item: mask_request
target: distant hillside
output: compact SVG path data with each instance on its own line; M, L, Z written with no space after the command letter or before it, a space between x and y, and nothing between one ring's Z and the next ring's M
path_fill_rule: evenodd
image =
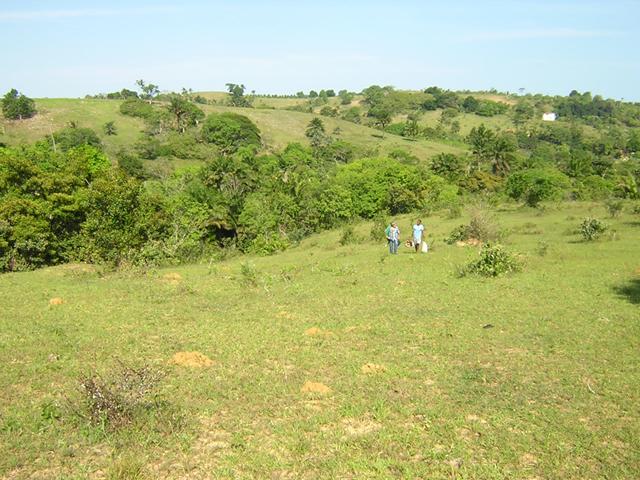
M138 119L123 115L118 111L122 100L82 99L36 99L37 115L31 119L19 121L11 121L0 117L0 127L4 134L0 136L0 141L12 145L37 141L66 126L73 121L79 126L93 129L99 134L105 146L107 153L112 154L122 147L130 146L137 141L144 126L144 122ZM207 114L215 112L232 111L245 115L255 122L260 129L268 149L280 149L290 142L308 143L304 133L306 126L315 114L284 110L288 106L295 105L295 99L267 98L260 98L255 101L256 105L268 105L274 108L238 108L214 105L199 105ZM442 152L459 153L465 149L444 143L420 139L412 140L336 118L321 117L329 133L339 126L341 138L358 146L373 149L379 148L379 154L388 153L400 147L423 159ZM117 130L117 135L106 136L103 132L103 124L113 120ZM221 98L225 94L220 93L216 98ZM214 94L208 94L208 98L213 98Z

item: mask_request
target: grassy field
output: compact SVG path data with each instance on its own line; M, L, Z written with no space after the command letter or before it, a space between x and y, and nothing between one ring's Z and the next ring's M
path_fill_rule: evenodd
M340 230L314 236L289 251L266 258L244 257L145 272L124 271L109 273L93 266L71 265L0 276L3 305L0 316L0 464L0 477L8 479L408 478L463 479L627 479L640 478L640 278L639 220L628 213L608 221L615 233L600 241L585 243L575 231L584 215L605 216L603 207L593 204L570 204L550 207L543 214L510 206L496 211L496 221L509 232L507 248L522 255L523 272L495 279L455 276L456 266L477 257L477 248L449 246L441 240L466 218L423 217L432 251L417 255L403 247L398 256L388 256L384 242L369 240L370 223L355 224L356 243L340 246ZM79 378L97 372L107 379L120 363L138 367L146 364L163 371L156 402L124 428L91 425L80 402ZM170 361L177 352L199 352L212 360L211 365L191 367ZM405 240L412 219L400 218L399 223Z
M72 99L37 99L36 103L39 113L34 118L21 121L9 121L0 117L0 131L5 131L0 137L0 141L12 145L37 141L66 126L71 121L77 122L78 126L91 128L97 132L104 144L107 153L113 155L119 148L132 146L139 138L144 126L142 121L119 113L120 100ZM358 146L384 154L399 148L406 150L423 159L442 152L460 153L464 149L442 143L424 140L411 140L385 133L384 135L378 130L338 119L321 117L329 134L338 126L342 132L341 138ZM206 113L226 111L233 111L251 118L257 125L269 150L279 150L291 142L308 143L304 134L307 124L315 115L279 109L257 109L237 108L213 105L200 105ZM102 128L107 121L114 121L118 134L113 136L104 135ZM278 101L289 99L263 99Z
M120 148L130 146L138 140L144 124L141 120L120 114L119 109L121 101L85 99L36 99L36 106L38 113L34 118L18 121L11 121L0 116L0 131L5 133L0 136L0 141L10 145L25 143L29 144L42 139L54 132L67 126L70 121L75 121L79 127L92 128L101 139L108 154L113 154ZM108 136L103 133L103 124L113 120L117 129L117 135Z

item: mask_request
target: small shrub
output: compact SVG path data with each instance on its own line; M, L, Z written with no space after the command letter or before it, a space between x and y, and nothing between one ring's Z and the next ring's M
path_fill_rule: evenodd
M469 225L460 225L455 228L445 240L445 243L449 244L453 244L459 241L463 241L470 238L469 229Z
M109 467L107 474L107 480L143 480L148 478L145 472L144 465L141 459L137 458L133 453L120 458L113 464Z
M544 241L539 241L536 247L536 253L540 256L545 256L548 252L549 246L548 242Z
M467 274L474 274L487 277L496 277L503 274L516 272L521 270L521 264L513 254L509 252L500 244L493 244L487 243L482 248L480 252L480 256L477 260L470 263L458 271L458 275L463 276Z
M623 211L624 203L621 199L609 199L605 204L610 218L617 218L621 213Z
M258 275L255 266L245 262L241 264L241 283L246 286L256 287L258 284Z
M373 218L373 224L370 233L370 239L374 241L380 241L385 239L385 230L388 224L387 220L385 215L380 214Z
M156 389L161 376L160 372L146 365L138 369L121 365L120 369L107 377L103 377L95 373L80 378L80 390L83 396L84 410L92 424L106 424L116 428L132 423L138 414L158 404L153 397L153 393Z
M600 235L606 231L608 227L607 224L596 218L590 217L586 217L583 221L580 226L580 231L585 241L592 241L597 239Z
M358 243L359 240L352 226L349 225L343 228L339 241L339 244L343 246L351 244Z
M494 217L487 211L481 208L477 208L472 211L471 219L469 225L469 238L474 238L484 242L491 242L500 239L502 235L499 227L496 223Z
M453 244L459 241L463 241L471 239L476 239L484 243L495 241L503 237L503 233L495 221L492 215L484 209L480 208L476 208L472 212L470 221L468 225L460 225L453 230L445 240L446 243Z
M452 204L447 207L446 219L455 219L461 217L462 213L462 207L458 204Z
M640 215L640 203L636 203L632 208L632 213L635 215Z

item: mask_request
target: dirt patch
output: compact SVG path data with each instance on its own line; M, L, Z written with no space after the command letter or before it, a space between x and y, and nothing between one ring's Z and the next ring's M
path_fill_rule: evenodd
M473 414L470 414L466 416L466 420L470 422L476 422L481 424L485 424L487 423L486 420L485 420L478 416Z
M162 276L162 279L168 282L169 283L176 284L181 282L183 278L180 274L175 272L170 272L172 273L167 273Z
M374 374L383 373L386 371L386 367L383 365L372 363L368 363L363 365L362 364L361 371L363 374Z
M458 241L456 242L456 246L460 247L473 246L477 246L482 245L481 241L475 238L469 238L469 239L462 241Z
M467 428L460 428L456 430L458 437L466 441L471 441L476 439L480 436L478 433L471 430Z
M53 306L57 305L61 305L65 303L63 299L59 297L54 297L49 300L49 305Z
M520 457L520 465L524 467L531 467L536 465L537 463L537 458L533 455L529 453L526 453Z
M305 329L304 335L307 336L315 336L324 337L333 335L333 331L323 330L318 327L312 327L306 330Z
M303 393L309 393L328 394L332 392L331 388L324 384L319 382L312 382L308 381L303 384L300 390Z
M345 432L350 436L364 436L375 432L381 429L382 425L370 419L347 419L342 422Z
M174 354L170 361L170 363L181 366L196 368L208 367L214 364L212 360L205 355L201 353L196 351L190 352L178 352Z

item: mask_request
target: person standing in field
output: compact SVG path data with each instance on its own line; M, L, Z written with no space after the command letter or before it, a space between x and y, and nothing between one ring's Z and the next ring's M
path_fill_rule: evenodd
M397 254L398 252L399 239L400 235L400 231L396 223L392 222L385 231L389 245L389 252L392 254Z
M424 230L424 226L419 218L418 218L413 226L413 242L416 253L420 251L420 248L422 244L422 238Z

